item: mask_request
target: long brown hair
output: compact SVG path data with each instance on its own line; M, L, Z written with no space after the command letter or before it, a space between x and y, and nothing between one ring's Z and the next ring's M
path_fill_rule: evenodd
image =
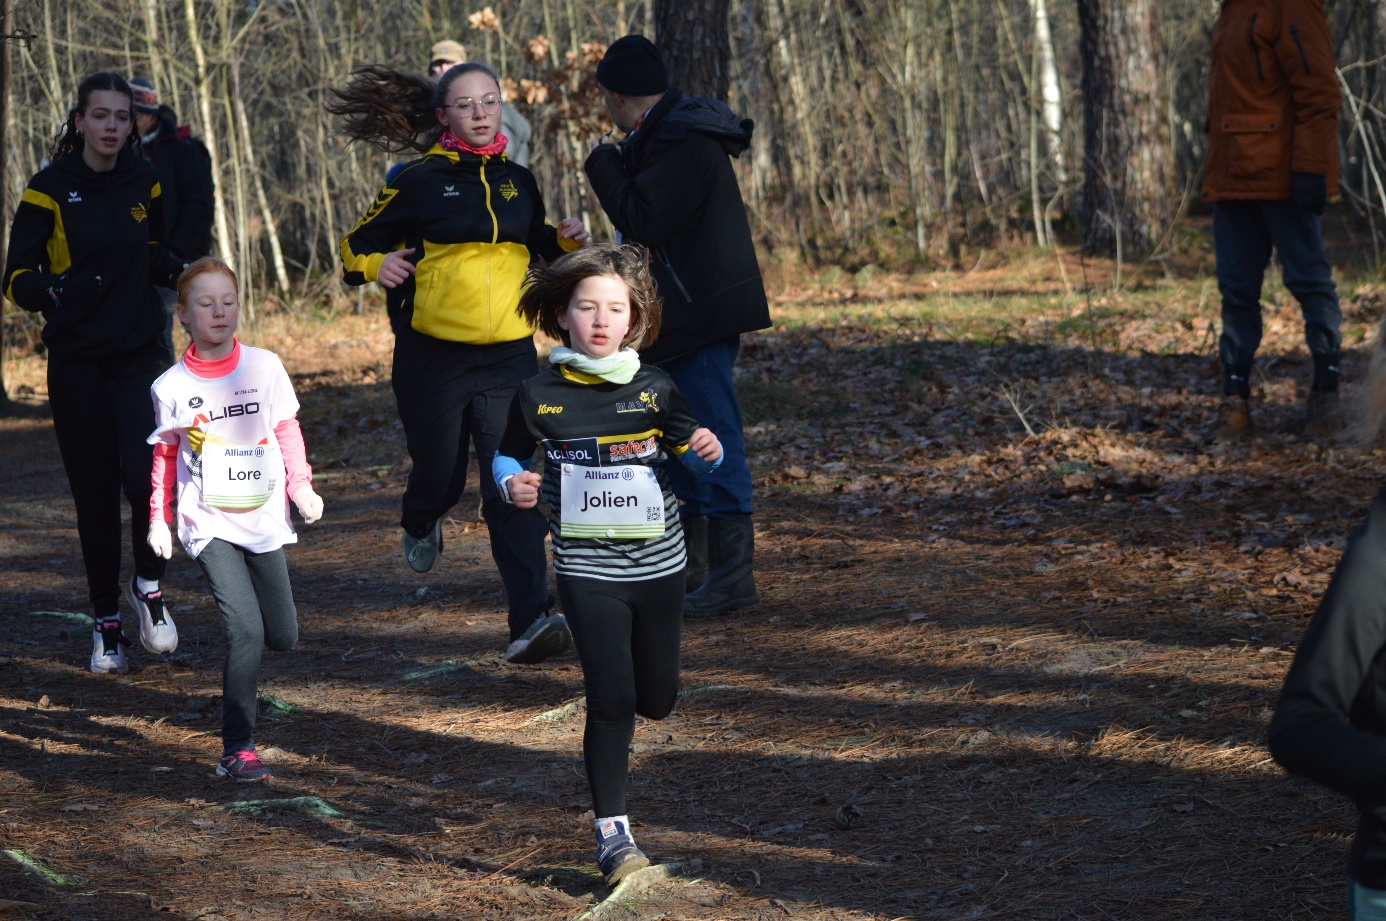
M631 314L629 329L621 344L638 350L654 342L660 329L662 305L649 268L649 251L639 244L612 245L607 244L580 249L564 256L547 266L532 266L528 272L516 311L530 324L552 338L571 345L570 335L558 324L558 319L567 309L577 285L586 278L596 276L620 277L628 289Z
M127 82L120 75L110 72L98 72L84 79L78 86L76 105L70 110L55 139L50 152L50 160L54 161L71 152L80 152L84 150L85 140L75 127L77 114L85 115L89 107L92 93L98 91L111 91L123 94L130 103L131 130L124 147L139 156L140 148L139 134L135 127L135 116L133 108L133 94Z
M342 117L341 132L353 140L365 142L388 153L408 151L426 152L437 143L444 130L436 115L436 110L444 106L450 84L459 77L472 72L483 72L496 82L499 91L499 78L491 68L479 62L466 62L452 66L434 82L426 77L375 64L356 68L345 88L330 90L337 101L326 105L327 112Z

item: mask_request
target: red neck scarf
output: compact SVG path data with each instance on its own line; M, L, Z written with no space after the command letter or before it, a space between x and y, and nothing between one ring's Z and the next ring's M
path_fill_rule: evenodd
M498 131L495 140L489 145L482 147L476 147L469 144L454 135L449 131L444 131L439 142L443 149L455 152L464 152L484 156L497 156L504 152L508 144L508 138Z

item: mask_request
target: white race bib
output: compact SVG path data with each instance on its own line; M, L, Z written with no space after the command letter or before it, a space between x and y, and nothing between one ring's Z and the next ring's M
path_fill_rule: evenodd
M643 539L663 536L665 529L663 493L653 470L640 464L611 467L590 467L563 463L560 468L561 496L561 536L577 538Z
M249 445L213 444L209 438L202 447L203 502L210 507L237 511L255 509L265 504L273 492L278 478L284 474L284 467L276 444Z

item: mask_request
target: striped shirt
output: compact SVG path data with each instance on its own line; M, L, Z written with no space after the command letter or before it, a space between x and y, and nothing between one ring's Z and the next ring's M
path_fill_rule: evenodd
M611 581L633 581L653 579L682 570L687 562L676 500L669 486L663 465L669 456L697 458L689 452L688 441L698 426L688 406L665 372L644 364L629 384L618 384L561 366L524 381L512 402L508 423L498 454L525 462L539 446L544 454L541 496L548 506L555 572L564 575ZM561 467L565 464L587 467L647 466L653 470L664 498L666 528L661 536L645 539L564 538L561 533Z

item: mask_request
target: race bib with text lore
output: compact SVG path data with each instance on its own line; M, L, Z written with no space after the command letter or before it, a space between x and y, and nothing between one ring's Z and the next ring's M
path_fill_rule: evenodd
M276 445L269 444L251 445L217 444L208 439L202 449L203 502L210 507L234 511L250 510L263 506L273 493L278 477L283 474L284 467Z
M560 536L567 538L645 539L662 536L665 532L664 497L654 471L650 468L639 465L612 467L590 467L565 463L560 466L561 500L561 517Z

